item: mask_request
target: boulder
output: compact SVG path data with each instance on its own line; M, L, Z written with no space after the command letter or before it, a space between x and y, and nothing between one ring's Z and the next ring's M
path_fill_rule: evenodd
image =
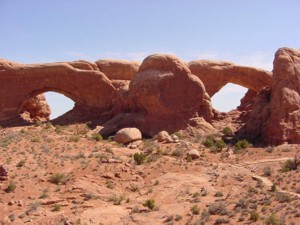
M167 141L165 140L170 136L168 132L166 131L161 131L156 135L155 135L154 139L158 141L159 142Z
M114 137L114 140L119 143L126 144L135 141L140 140L142 139L142 135L138 128L123 128L116 133Z
M190 150L188 153L188 157L189 155L192 159L196 159L200 158L200 154L198 150L194 149Z

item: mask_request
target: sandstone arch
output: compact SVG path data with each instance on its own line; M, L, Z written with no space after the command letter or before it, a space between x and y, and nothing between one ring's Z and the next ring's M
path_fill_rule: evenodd
M89 66L91 63L84 61L80 61L69 63L57 63L31 64L27 65L15 63L0 59L0 115L0 121L12 119L18 116L23 105L26 100L31 97L48 91L54 91L65 95L74 101L78 105L102 109L108 109L112 107L113 102L117 95L115 89L108 78L102 73L94 69L94 66Z
M223 61L203 60L196 60L188 63L188 66L192 73L200 78L200 80L204 83L206 90L210 97L211 97L216 93L223 87L228 83L231 83L243 86L256 92L258 92L264 87L272 85L272 73L268 71L256 68L236 65L232 63Z

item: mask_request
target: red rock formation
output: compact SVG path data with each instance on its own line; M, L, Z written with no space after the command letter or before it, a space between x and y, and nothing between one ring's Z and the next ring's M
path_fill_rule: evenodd
M139 71L130 84L130 94L140 110L146 112L147 115L151 117L165 119L175 117L184 118L182 117L191 118L200 115L209 120L212 116L210 100L206 93L203 83L196 76L192 75L188 67L184 63L174 56L168 55L151 55L144 60L140 67Z
M21 108L21 113L24 113L29 115L29 117L28 119L32 121L46 121L50 119L50 116L51 112L50 107L46 101L44 94L40 94L29 99L25 103L22 109Z
M135 76L138 71L140 64L139 62L122 60L114 60L108 59L106 60L99 60L95 62L97 65L100 71L104 73L109 79L114 80L130 80Z
M210 97L211 97L216 93L224 86L228 83L232 83L240 85L252 90L258 92L263 88L267 86L271 86L272 82L272 73L261 69L255 68L236 65L232 63L228 62L220 61L200 60L188 62L188 66L193 74L200 78L200 80L204 83L206 90Z
M164 129L170 133L189 126L197 127L197 129L209 132L214 130L213 121L238 124L247 123L238 131L241 135L273 144L279 144L284 142L295 143L300 143L300 96L300 51L286 48L282 48L277 51L274 62L273 78L271 72L254 68L239 66L227 62L202 60L190 62L188 65L174 56L168 55L152 55L146 58L141 65L135 62L108 60L100 60L95 63L83 61L23 65L0 59L0 122L17 118L22 111L29 111L32 119L48 119L50 112L43 97L38 95L48 91L54 91L70 97L75 103L75 107L63 117L65 121L73 121L94 120L104 125L103 133L112 133L124 127L138 127L144 134L153 135ZM244 113L217 115L211 107L210 97L228 83L234 83L249 88L238 109Z
M97 70L94 64L83 61L79 61L68 63L56 63L34 64L19 64L0 59L0 94L1 98L0 105L0 121L8 120L18 117L25 103L31 98L37 95L48 91L52 91L60 93L72 99L76 104L78 106L82 105L86 107L97 108L100 113L103 109L107 111L112 108L117 97L117 93L116 89L105 75Z
M274 79L274 84L272 87L272 93L270 103L269 105L270 115L266 122L266 126L263 132L264 140L269 143L278 144L285 142L300 144L300 50L298 50L287 48L281 48L276 52L275 56L273 73Z
M277 145L285 142L300 144L300 63L300 51L298 50L287 48L281 48L275 54L273 74L274 80L271 89L265 89L261 91L254 105L247 122L243 128L238 132L241 134L248 137L257 142L263 141L264 143Z

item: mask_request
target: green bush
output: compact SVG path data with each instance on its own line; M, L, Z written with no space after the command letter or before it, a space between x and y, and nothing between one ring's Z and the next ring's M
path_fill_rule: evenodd
M6 192L11 193L9 192L14 192L16 188L16 183L14 181L10 181L10 182L7 188L6 187Z
M297 155L292 159L290 159L285 162L282 167L281 171L283 172L287 172L293 170L297 170L297 169L300 165L300 159Z
M96 141L102 141L103 139L103 137L98 133L93 133L92 135L92 139Z
M147 199L143 205L146 207L147 207L151 210L153 210L155 206L155 200L153 199Z
M61 209L61 205L59 204L54 204L53 209L53 211L60 211Z
M214 146L215 142L214 138L211 136L207 136L206 138L202 143L205 147L209 148L213 146Z
M223 134L229 136L233 134L232 129L228 127L225 127L222 131Z
M263 170L263 174L266 178L267 177L271 176L272 172L272 169L269 167L264 167Z
M146 156L144 153L135 153L134 156L134 161L139 165L143 164L144 160L145 162Z
M216 140L215 146L220 150L222 150L226 145L226 143L222 140L218 140L217 142Z
M59 185L60 184L64 184L69 180L68 176L64 175L66 174L60 173L55 173L51 175L50 180L51 183Z
M193 205L195 206L192 206L190 210L191 210L192 214L197 215L199 214L200 210L198 206L197 205Z
M259 213L255 210L254 210L252 211L251 211L249 220L250 219L252 221L258 221L260 217Z
M283 221L279 219L278 218L275 214L272 214L266 219L265 224L268 225L285 225L284 221Z
M228 213L228 211L224 202L216 202L212 204L211 204L208 209L209 213L212 215L227 215Z
M236 142L235 146L235 150L238 150L236 151L240 150L245 149L249 147L250 147L250 145L248 141L244 139L242 140L238 140L240 141Z

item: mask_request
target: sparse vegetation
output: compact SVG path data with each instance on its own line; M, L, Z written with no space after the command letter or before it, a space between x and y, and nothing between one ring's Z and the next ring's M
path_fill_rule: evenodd
M232 129L229 127L225 127L222 131L223 134L229 136L233 134Z
M197 215L200 213L200 209L197 205L193 205L190 210L191 210L192 214Z
M6 192L11 193L9 192L14 192L16 188L17 187L15 182L11 180L9 183L8 187L6 188Z
M59 185L60 184L66 184L66 183L69 179L69 178L66 174L62 173L55 173L51 175L50 180L51 183Z
M297 168L300 167L300 158L298 154L296 154L293 159L290 159L285 162L282 167L282 172L286 172L294 170L295 170L299 169Z
M235 153L240 153L242 149L243 150L247 148L251 146L250 145L248 141L244 139L242 140L238 140L240 141L236 142L235 147Z
M155 206L155 200L153 199L147 199L144 203L143 205L147 207L151 210L153 210Z
M142 153L135 153L134 156L134 161L138 164L136 165L140 165L143 164L144 160L145 162L146 156L145 154L141 152Z

